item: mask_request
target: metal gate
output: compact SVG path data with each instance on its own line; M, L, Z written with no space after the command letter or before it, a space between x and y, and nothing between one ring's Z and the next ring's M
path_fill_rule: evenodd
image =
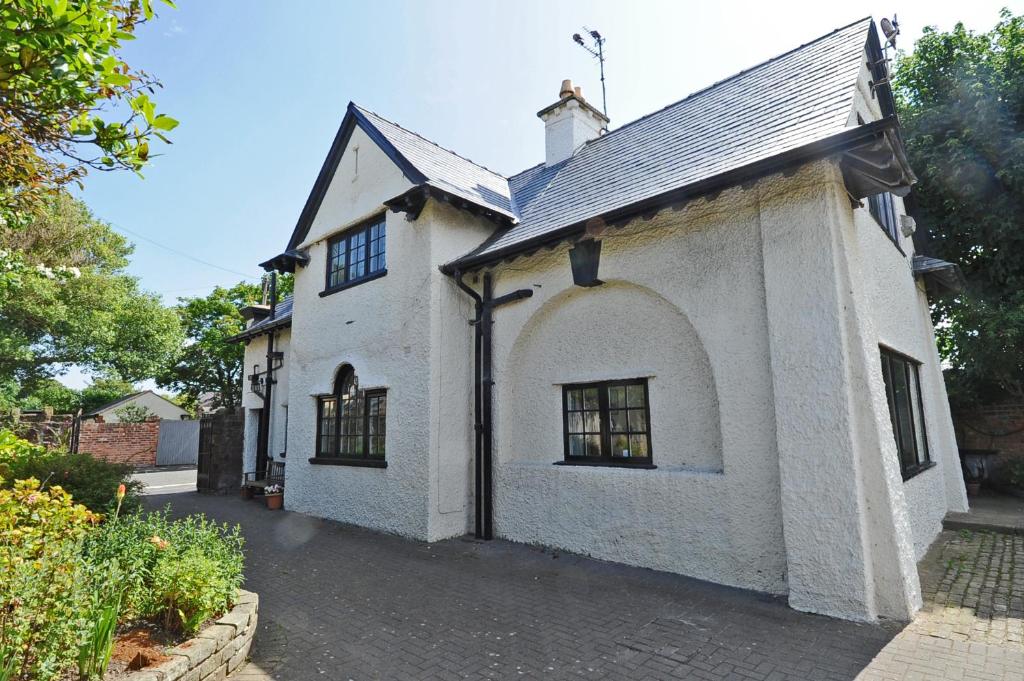
M213 435L213 416L208 414L202 416L199 422L199 434L197 476L197 488L201 491L212 491L210 474L212 453Z
M174 465L196 465L198 460L199 444L200 422L193 420L162 420L160 426L156 457L157 466Z

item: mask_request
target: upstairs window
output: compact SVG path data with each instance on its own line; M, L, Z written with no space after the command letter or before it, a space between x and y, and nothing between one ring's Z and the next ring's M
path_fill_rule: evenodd
M882 368L893 431L897 446L901 469L904 480L908 479L932 465L928 450L919 374L919 363L907 357L886 348L881 348Z
M385 216L382 215L358 227L331 238L328 242L326 281L325 294L383 275L386 271L386 251L385 247L386 227Z
M563 408L565 449L563 464L641 465L651 466L651 453L647 379L632 379L630 380L570 385L563 386Z
M360 390L355 372L349 365L340 370L335 382L333 393L318 398L316 457L309 460L314 463L333 463L354 465L383 466L385 455L386 416L386 392L382 389Z
M868 202L869 212L893 241L898 245L900 240L899 221L896 211L892 194L884 192L868 197Z

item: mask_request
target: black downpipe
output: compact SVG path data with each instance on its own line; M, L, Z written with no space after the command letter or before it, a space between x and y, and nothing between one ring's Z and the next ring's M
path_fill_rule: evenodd
M457 285L475 301L475 318L470 322L474 327L474 405L475 455L475 538L488 540L493 538L493 461L492 388L494 383L492 365L493 309L502 305L532 296L533 290L523 289L493 299L492 276L488 273L483 274L483 295L479 294L463 281L461 272L455 272L453 277Z
M257 451L256 472L265 474L268 468L269 456L269 432L271 420L272 388L274 381L273 377L274 345L275 332L271 330L268 334L266 362L266 376L262 411L260 421L259 436L257 444ZM277 295L277 271L271 273L270 286L270 319L274 319L276 313Z
M494 382L492 374L493 300L492 278L490 273L484 273L483 278L483 303L480 323L481 343L481 365L479 371L481 375L482 396L480 408L481 420L484 425L482 434L483 502L483 538L489 540L493 538L493 505L492 454L492 390Z

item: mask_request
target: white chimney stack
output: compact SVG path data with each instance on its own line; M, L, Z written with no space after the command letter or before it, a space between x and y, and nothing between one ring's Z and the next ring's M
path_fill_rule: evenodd
M546 166L551 166L568 159L585 143L600 136L610 120L601 112L586 102L579 87L573 87L571 80L566 79L562 83L557 102L541 110L537 115L545 122L545 132Z

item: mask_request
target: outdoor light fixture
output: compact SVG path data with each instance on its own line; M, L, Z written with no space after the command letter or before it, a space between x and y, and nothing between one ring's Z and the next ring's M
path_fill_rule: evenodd
M598 278L601 248L601 241L590 238L578 241L569 251L569 255L574 284L583 287L594 287L605 283Z

